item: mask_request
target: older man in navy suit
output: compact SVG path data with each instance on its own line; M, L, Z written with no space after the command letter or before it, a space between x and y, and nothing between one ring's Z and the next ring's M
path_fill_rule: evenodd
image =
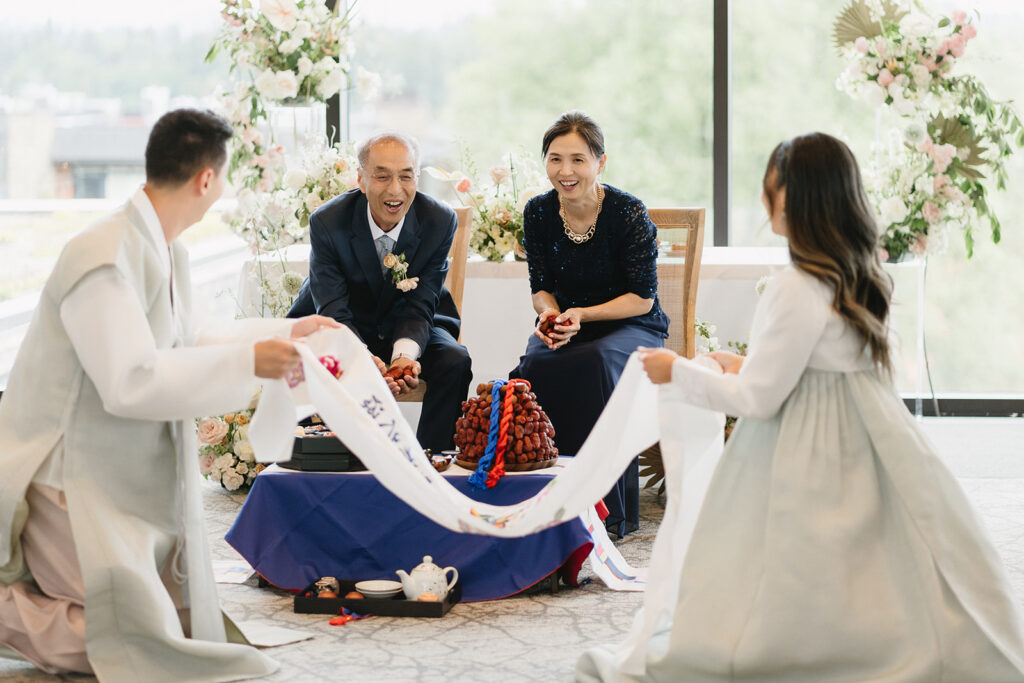
M468 351L458 343L460 316L447 289L443 285L448 268L447 258L458 221L451 208L417 191L420 152L414 140L398 133L384 133L366 140L358 149L358 187L329 201L310 216L311 255L310 275L288 317L314 310L348 326L366 343L383 375L400 368L402 379L386 379L395 396L415 388L422 377L427 383L417 435L422 446L436 451L453 448L454 425L473 376ZM405 279L415 280L415 287L396 282L395 260L406 263Z

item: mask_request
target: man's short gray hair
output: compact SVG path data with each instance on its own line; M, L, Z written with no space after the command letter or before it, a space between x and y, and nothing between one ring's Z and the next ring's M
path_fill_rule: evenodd
M412 156L414 169L418 175L420 163L420 151L418 142L410 136L394 131L387 131L373 135L361 142L357 149L357 157L360 167L365 170L368 163L371 149L376 145L383 142L396 142L406 147Z

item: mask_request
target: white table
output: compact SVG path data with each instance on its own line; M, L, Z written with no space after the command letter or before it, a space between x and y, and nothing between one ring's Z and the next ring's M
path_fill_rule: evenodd
M470 260L467 267L462 314L462 343L467 346L473 361L474 384L504 376L517 364L532 329L535 316L531 302L527 264L521 261L492 262L481 260ZM750 324L758 299L755 286L760 277L772 274L789 263L788 248L708 247L703 250L696 316L717 325L716 335L722 347L729 341L747 342ZM897 329L906 340L913 340L912 355L904 359L904 380L900 383L904 391L915 386L920 396L925 386L923 334L923 261L916 260L886 266L897 282ZM238 302L247 315L256 315L259 292L253 273L262 266L264 277L279 277L283 267L305 277L308 273L309 245L293 245L280 257L264 257L259 264L251 260L243 267L237 294ZM658 263L669 264L683 260L663 256Z

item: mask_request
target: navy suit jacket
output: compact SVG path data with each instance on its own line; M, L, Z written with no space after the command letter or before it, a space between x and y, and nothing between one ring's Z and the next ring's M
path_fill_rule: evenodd
M457 340L461 321L450 294L443 285L448 269L447 259L457 225L457 216L451 208L424 194L416 193L392 253L403 254L408 265L407 277L419 277L417 288L406 292L398 291L388 272L387 280L381 273L381 267L367 218L367 198L358 188L327 201L310 216L311 253L309 287L317 314L331 317L348 326L366 343L373 345L379 340L411 339L425 349L434 326L445 327Z

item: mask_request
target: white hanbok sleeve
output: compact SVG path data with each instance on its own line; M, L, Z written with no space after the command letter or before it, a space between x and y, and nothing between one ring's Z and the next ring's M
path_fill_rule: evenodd
M194 331L192 343L198 345L220 344L247 341L253 342L262 338L279 337L289 338L293 325L298 321L294 319L264 318L244 318L217 323L212 321L203 321L203 325Z
M680 390L686 402L735 416L768 419L775 415L796 385L807 366L812 352L822 337L832 307L827 288L809 275L791 268L774 278L765 290L755 314L749 353L738 374L723 374L715 372L683 357L673 362L671 383Z
M138 297L115 267L104 267L87 274L61 302L60 317L84 370L96 387L105 408L111 414L126 418L171 421L227 412L248 406L256 381L254 370L254 350L251 342L192 347L158 348Z

